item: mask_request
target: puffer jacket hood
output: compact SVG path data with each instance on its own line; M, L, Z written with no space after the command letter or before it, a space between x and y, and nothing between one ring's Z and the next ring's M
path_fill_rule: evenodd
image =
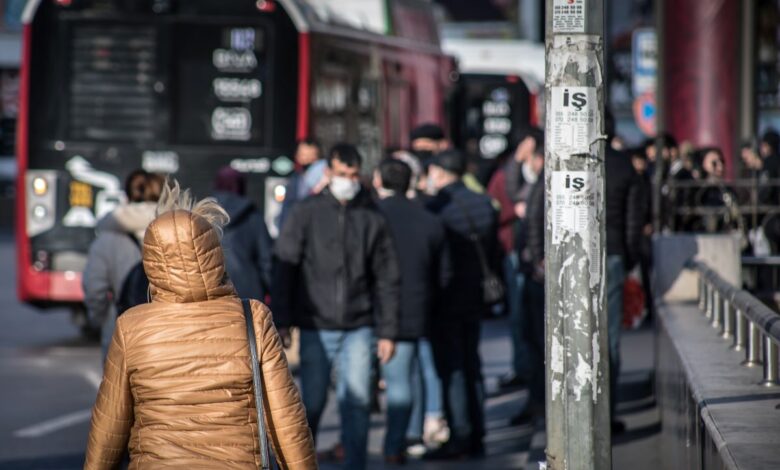
M179 210L163 214L151 223L144 238L143 259L144 269L149 279L151 293L153 301L172 303L185 303L206 301L236 295L232 284L227 277L224 262L224 257L218 233L211 224L202 217L187 211Z
M146 230L150 223L155 219L156 213L156 203L152 202L140 202L121 205L101 219L97 224L96 231L101 232L101 231L133 234L139 241L143 240Z

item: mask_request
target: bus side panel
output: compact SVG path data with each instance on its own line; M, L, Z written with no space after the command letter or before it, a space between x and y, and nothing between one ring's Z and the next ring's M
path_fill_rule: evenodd
M17 292L19 299L25 301L30 298L29 290L31 281L30 250L29 241L26 234L26 206L25 179L28 157L29 111L30 54L31 47L32 27L28 22L23 28L21 69L20 74L19 107L17 126L17 152L16 223L17 279Z

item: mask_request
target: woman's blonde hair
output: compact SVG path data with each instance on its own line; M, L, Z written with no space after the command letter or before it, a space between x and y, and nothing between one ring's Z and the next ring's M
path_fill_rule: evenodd
M211 197L196 201L192 196L189 189L182 190L177 180L169 178L163 186L156 212L156 217L168 212L180 210L188 211L201 217L208 221L217 232L221 239L223 232L223 227L229 223L230 218L224 208L221 207L215 199Z

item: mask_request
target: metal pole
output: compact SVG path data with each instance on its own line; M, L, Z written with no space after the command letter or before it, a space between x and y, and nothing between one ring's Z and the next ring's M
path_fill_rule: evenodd
M608 325L606 308L604 163L605 151L604 120L605 80L604 53L604 0L546 1L546 69L545 92L546 111L545 185L548 220L545 237L546 350L547 378L546 400L547 468L551 470L599 470L611 468Z
M713 307L711 321L711 326L716 329L719 329L721 325L722 305L721 300L721 293L717 289L713 289Z
M725 295L724 295L722 307L723 322L722 337L725 339L729 339L733 336L734 326L734 318L733 311L731 303Z
M704 311L706 304L706 298L705 283L703 275L700 272L698 276L699 277L698 286L698 304L700 311Z
M761 364L761 332L757 325L753 322L748 320L748 341L746 351L746 360L741 363L745 366L752 367Z
M711 319L713 311L713 304L714 288L711 284L707 283L707 294L705 314L708 319Z
M764 351L763 372L763 381L759 384L766 386L774 386L778 385L778 380L780 373L778 366L778 346L769 335L765 335L763 343Z
M741 351L745 349L747 342L747 320L743 313L741 309L736 309L736 332L732 349L736 351Z

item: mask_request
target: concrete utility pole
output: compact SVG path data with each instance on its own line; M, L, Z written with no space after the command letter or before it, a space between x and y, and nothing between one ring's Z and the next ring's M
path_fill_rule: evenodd
M551 470L607 470L611 468L609 397L609 359L607 331L605 260L605 168L604 103L606 97L604 83L604 0L546 0L546 154L545 173L547 214L546 229L546 398L547 468Z

